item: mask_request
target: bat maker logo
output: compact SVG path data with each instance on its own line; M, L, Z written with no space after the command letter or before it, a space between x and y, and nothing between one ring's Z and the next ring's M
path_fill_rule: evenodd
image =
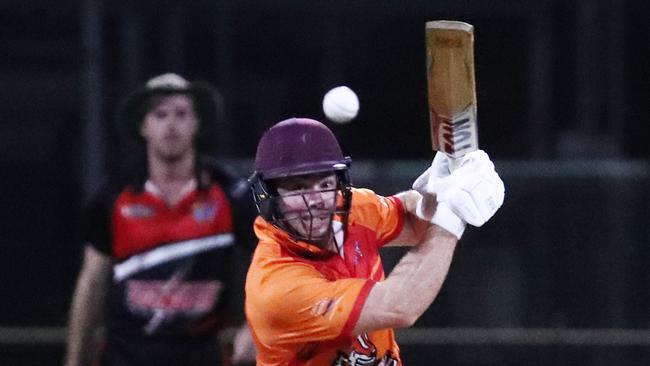
M432 110L430 118L434 123L436 139L441 150L454 157L459 157L470 151L476 150L478 146L476 126L476 110L474 105L470 105L460 113L455 115L452 119L439 115Z

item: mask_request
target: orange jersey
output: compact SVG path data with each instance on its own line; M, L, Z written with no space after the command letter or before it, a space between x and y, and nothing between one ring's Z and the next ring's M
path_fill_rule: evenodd
M382 197L367 189L353 189L352 205L348 222L347 235L340 254L292 238L286 233L258 216L254 228L259 241L248 272L246 283L246 314L258 348L257 365L381 365L392 366L401 365L398 348L392 328L357 335L352 333L368 295L376 282L384 279L384 271L378 249L396 237L402 230L404 213L401 201L394 197Z

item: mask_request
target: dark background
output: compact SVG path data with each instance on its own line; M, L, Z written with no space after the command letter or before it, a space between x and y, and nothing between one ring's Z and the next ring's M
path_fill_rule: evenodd
M467 229L441 296L416 327L454 327L622 329L650 329L649 212L650 208L648 131L650 3L644 0L494 1L368 1L87 0L83 1L1 0L0 5L0 249L0 364L58 364L63 342L12 342L8 332L15 327L65 327L70 297L80 262L79 221L80 208L114 166L116 153L112 114L118 99L153 75L170 71L216 84L224 98L223 130L214 151L244 174L250 173L250 158L263 131L275 122L296 115L324 120L320 99L330 87L346 84L358 93L362 107L358 118L346 125L330 125L353 160L353 181L386 194L406 189L431 160L426 101L424 22L436 19L459 19L475 25L477 90L481 147L491 155L507 186L506 203L492 221L480 229ZM650 363L650 352L639 346L476 346L459 345L425 346L403 345L406 364L487 365L637 365ZM401 253L394 248L385 255L389 270Z

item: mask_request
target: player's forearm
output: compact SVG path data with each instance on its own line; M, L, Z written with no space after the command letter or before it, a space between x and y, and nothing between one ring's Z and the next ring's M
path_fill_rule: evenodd
M108 262L98 257L94 254L89 254L87 249L84 265L80 273L72 300L68 328L68 337L65 366L76 366L89 364L93 349L92 349L95 331L98 327L102 313L102 307L106 286L106 280L109 272Z
M80 278L72 303L68 331L68 339L66 361L66 366L73 366L87 364L91 350L90 350L94 333L99 321L101 305L96 297L91 295L91 283L87 282Z
M386 311L392 312L409 326L418 319L430 305L438 294L447 275L457 242L456 238L440 227L432 225L426 231L424 241L404 256L385 281L378 285L385 288L383 294L383 301Z
M443 229L435 225L431 225L426 231L423 242L418 246L413 248L395 267L386 280L375 285L368 298L354 332L395 327L406 327L412 325L424 312L431 304L440 291L448 272L456 246L457 238Z

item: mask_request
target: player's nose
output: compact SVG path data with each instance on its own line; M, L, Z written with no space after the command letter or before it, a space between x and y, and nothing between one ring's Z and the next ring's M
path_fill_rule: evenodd
M318 191L314 191L306 193L305 194L305 199L309 208L320 208L324 206L324 202L322 194L322 192Z

